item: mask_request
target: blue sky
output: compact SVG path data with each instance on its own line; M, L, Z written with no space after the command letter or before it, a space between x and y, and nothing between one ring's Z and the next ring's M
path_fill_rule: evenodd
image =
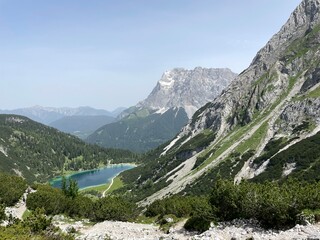
M301 0L111 0L0 0L0 81L3 89L0 98L0 109L10 109L37 105L59 107L66 106L70 107L89 106L111 110L119 106L132 106L149 94L164 71L177 67L192 69L197 66L208 67L228 67L232 70L239 73L248 66L258 50L278 31Z

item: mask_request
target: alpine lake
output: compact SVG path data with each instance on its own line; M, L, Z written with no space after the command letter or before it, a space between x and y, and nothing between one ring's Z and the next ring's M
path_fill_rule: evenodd
M106 184L111 182L114 177L115 177L122 172L131 169L135 167L133 164L111 164L99 169L89 170L77 172L73 174L68 175L64 176L68 179L70 178L77 181L79 189L83 189L100 185ZM50 185L57 188L61 188L62 177L60 176L50 180Z

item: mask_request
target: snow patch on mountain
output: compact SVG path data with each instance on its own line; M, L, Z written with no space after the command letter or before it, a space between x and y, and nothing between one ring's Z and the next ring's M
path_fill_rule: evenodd
M171 108L180 107L186 111L189 119L191 118L195 111L207 103L211 101L222 92L237 75L227 68L204 68L198 67L192 70L189 70L181 68L177 68L164 72L161 78L158 82L156 86L147 98L136 105L138 109L146 108L162 114Z

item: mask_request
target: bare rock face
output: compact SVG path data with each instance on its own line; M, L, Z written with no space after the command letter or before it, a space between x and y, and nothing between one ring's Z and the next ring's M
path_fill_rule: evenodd
M303 123L305 128L311 128L314 126L320 126L320 98L315 99L307 99L300 101L295 101L287 105L283 112L281 114L278 123L274 125L277 132L282 133L286 133L286 134L290 133L295 134L295 133L299 134L299 125L301 129Z
M304 93L320 82L319 67L316 62L320 59L320 54L318 50L320 39L319 29L320 19L320 0L304 0L291 15L289 19L279 32L273 36L269 42L259 51L249 67L238 76L223 93L204 109L193 116L194 121L184 129L184 134L190 132L196 134L206 128L210 128L222 135L226 133L238 124L243 125L247 124L253 120L255 113L264 111L269 108L278 101L280 97L286 95L294 83L300 78L304 78L304 82L300 90L300 94Z
M188 70L181 68L176 68L170 71L166 71L158 82L156 86L147 98L139 103L138 102L138 107L164 111L174 107L183 107L190 119L194 112L205 104L211 101L223 91L236 76L230 69L206 68L197 67L193 70Z

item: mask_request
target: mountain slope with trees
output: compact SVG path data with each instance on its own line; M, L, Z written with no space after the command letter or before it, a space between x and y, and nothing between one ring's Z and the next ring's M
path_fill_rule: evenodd
M98 146L85 143L76 137L61 132L55 129L33 121L25 117L16 115L0 115L0 171L11 173L22 176L29 182L36 181L45 181L56 175L61 175L62 171L69 170L91 169L96 168L102 164L126 162L134 161L136 156L128 151L109 149L105 149Z
M182 108L172 108L162 114L151 113L147 110L139 111L131 114L120 121L106 125L100 128L86 139L87 142L97 144L101 146L122 149L129 149L135 152L143 152L148 149L152 149L167 141L169 139L174 137L188 121L188 118L185 112ZM147 115L142 115L141 111L147 113Z

